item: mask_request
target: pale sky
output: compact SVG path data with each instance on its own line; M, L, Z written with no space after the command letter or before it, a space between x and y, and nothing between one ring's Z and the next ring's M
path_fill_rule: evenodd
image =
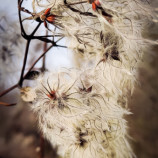
M49 65L49 69L52 69L63 66L66 67L70 67L72 66L71 62L72 56L71 51L70 53L67 49L59 48L54 48L53 50L52 48L52 53L50 52L48 53L47 58L47 65ZM0 15L1 13L0 17L4 16L5 15L10 16L13 21L18 19L17 12L17 0L0 0L1 3L0 8ZM33 21L32 25L36 24ZM28 6L24 6L27 8L28 10ZM63 40L63 44L64 46L64 42ZM28 1L30 0L26 0Z

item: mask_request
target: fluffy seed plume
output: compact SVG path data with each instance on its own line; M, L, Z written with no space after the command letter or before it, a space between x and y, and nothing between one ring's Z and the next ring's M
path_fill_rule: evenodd
M58 153L61 157L68 158L126 158L132 158L134 155L128 142L127 135L127 126L123 115L128 115L128 97L132 94L136 81L135 77L137 74L138 63L141 61L144 50L148 50L149 45L157 43L142 37L142 30L145 24L150 23L153 14L147 1L139 0L140 1L130 0L124 0L112 1L103 0L95 1L61 0L57 1L53 0L49 1L50 2L34 0L33 5L34 11L38 8L43 7L46 9L51 7L50 14L57 15L53 25L59 29L61 34L66 38L68 47L76 56L80 69L70 69L58 72L50 73L41 77L38 81L38 85L36 88L36 99L32 106L32 110L37 113L40 129L53 146L58 146Z
M45 136L53 145L58 147L58 154L63 157L77 158L84 157L94 157L98 158L103 157L107 157L109 158L114 156L117 157L132 157L132 151L128 143L126 136L126 122L123 117L125 114L129 114L129 112L120 106L110 102L108 98L104 96L108 93L108 92L102 84L100 79L95 74L98 72L91 70L80 71L73 69L74 70L61 71L58 73L52 73L47 75L40 78L36 89L36 93L37 97L32 107L33 111L37 113L40 128Z

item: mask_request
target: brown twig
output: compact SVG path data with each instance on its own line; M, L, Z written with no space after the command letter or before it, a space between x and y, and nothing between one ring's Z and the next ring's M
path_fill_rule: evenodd
M22 87L23 81L23 77L26 65L28 55L30 43L32 39L32 38L40 26L41 24L41 22L39 22L39 23L30 35L27 35L24 29L21 16L21 8L23 1L24 0L18 0L18 7L19 7L18 9L19 21L21 29L21 34L27 41L25 52L23 63L23 67L22 68L20 77L18 85L21 87Z
M42 55L37 58L37 59L30 68L28 72L27 72L25 76L30 72L41 58L55 45L51 45L43 54L42 52ZM25 77L24 76L24 78L25 78Z
M21 34L27 41L25 52L23 63L23 67L22 68L20 77L19 82L6 90L0 93L0 97L1 97L13 90L19 86L20 87L22 87L23 82L26 76L33 68L38 61L54 46L55 47L67 48L66 46L58 45L56 44L58 43L51 40L47 39L47 37L54 37L49 35L47 36L34 36L34 35L40 26L41 24L41 22L39 22L39 23L30 35L27 35L25 31L22 23L21 14L21 9L20 9L23 2L23 0L18 0L18 5L19 9L18 10L20 27L21 29ZM52 43L52 45L46 50L44 52L33 64L27 73L24 75L26 65L27 61L28 51L29 53L29 48L31 40L34 40L32 39L37 39L45 42L46 43Z
M21 30L21 34L22 36L26 36L26 33L23 26L22 22L21 13L21 9L20 9L23 2L23 0L18 0L18 13L20 25Z
M98 17L90 12L83 12L70 6L68 2L67 4L67 0L64 0L64 2L65 6L66 6L72 11L80 14L81 15L93 17L97 18L95 17Z
M40 55L30 68L23 78L23 80L24 80L28 73L31 72L31 71L40 59L54 46L52 44L48 49L43 52L42 55ZM1 97L8 93L14 89L18 87L19 84L18 83L8 89L4 91L1 93L0 92L0 97ZM10 106L16 105L16 103L10 104L6 104L8 103L4 104L1 104L3 102L0 102L0 103L1 105Z
M24 80L28 73L31 72L31 71L41 58L55 45L52 45L48 47L46 51L41 54L35 61L29 69L28 72L24 75L23 80ZM16 84L15 85L0 93L0 97L1 97L13 90L13 89L17 88L19 84L18 83Z
M45 64L46 60L46 55L44 55L43 58L41 70L43 73L46 69L46 62ZM47 49L47 43L45 41L44 45L44 49L43 47L44 53ZM48 31L46 29L46 37L48 35Z
M39 23L31 34L32 35L27 36L29 35L25 35L26 37L27 42L25 52L24 58L23 65L21 72L21 74L19 82L19 86L22 87L23 81L23 77L26 65L28 55L30 43L32 39L32 38L38 29L40 27L41 23Z
M16 84L6 90L0 93L0 97L1 97L8 93L14 89L18 87L18 84Z
M3 102L0 102L0 105L7 106L15 106L17 104L15 103L11 103L11 104Z
M31 40L28 40L26 45L25 54L24 58L23 65L21 72L21 74L19 82L19 86L22 87L23 81L23 77L26 65L28 53L29 48Z

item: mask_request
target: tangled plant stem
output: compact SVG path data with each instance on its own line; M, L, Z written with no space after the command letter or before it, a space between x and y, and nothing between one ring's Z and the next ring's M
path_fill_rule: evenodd
M27 44L26 45L24 58L23 65L21 72L21 75L18 83L14 85L6 90L0 93L0 97L4 96L5 95L16 88L19 87L21 88L24 80L25 80L25 77L30 71L31 73L31 71L35 65L40 59L44 57L44 56L52 47L56 47L67 48L66 46L58 45L57 44L58 40L57 42L47 39L47 37L55 37L53 36L48 35L42 36L34 36L34 35L37 31L39 28L41 24L41 22L39 22L39 23L30 35L27 35L24 29L21 17L21 6L23 2L23 0L18 0L18 5L19 21L21 30L21 34L23 37L23 38L27 40ZM52 45L46 50L44 52L33 64L30 68L28 72L26 74L24 77L25 66L26 68L27 59L29 51L29 47L31 42L33 39L37 39L42 41L46 43L51 43ZM58 38L58 35L57 36ZM60 35L59 36L60 38Z

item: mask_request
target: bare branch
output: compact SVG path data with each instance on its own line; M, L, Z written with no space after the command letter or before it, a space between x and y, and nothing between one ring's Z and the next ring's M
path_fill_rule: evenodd
M14 89L18 87L18 84L16 84L6 90L0 93L0 97L1 97L8 93Z
M43 73L46 69L46 62L45 64L46 60L46 54L45 56L44 54L43 59L41 70ZM44 48L44 53L47 49L47 43L45 41L44 46L43 50ZM46 37L48 34L48 30L46 30Z
M64 3L68 8L74 12L79 13L81 15L94 17L98 17L95 15L94 15L90 12L81 12L81 11L74 8L70 6L67 2L67 0L64 0Z
M15 103L11 103L11 104L3 102L0 102L0 105L7 106L15 106L17 104Z

